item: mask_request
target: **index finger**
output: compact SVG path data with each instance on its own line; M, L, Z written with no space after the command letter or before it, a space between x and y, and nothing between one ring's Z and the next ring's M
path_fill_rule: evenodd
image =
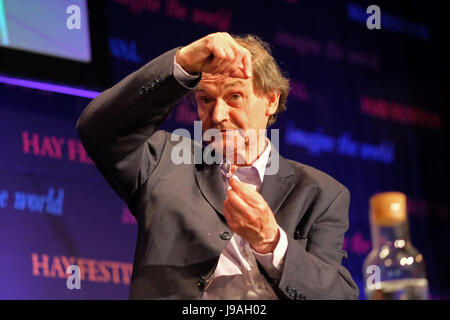
M234 191L240 196L254 196L255 193L259 194L258 192L254 190L247 184L237 180L237 179L232 178L230 179L229 180L229 184L233 190Z
M252 71L253 73L252 66L252 61L250 52L247 52L249 51L245 49L244 56L242 61L243 65L244 73L249 79L252 75Z
M265 201L259 192L251 188L248 184L238 181L234 179L230 179L230 184L231 187L235 194L240 198L248 205L253 208L262 208L263 204Z

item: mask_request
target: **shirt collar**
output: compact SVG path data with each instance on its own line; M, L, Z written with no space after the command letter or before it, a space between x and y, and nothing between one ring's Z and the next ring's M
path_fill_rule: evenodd
M238 168L249 168L253 167L257 170L261 183L263 182L265 171L269 157L271 149L271 144L270 140L266 137L265 136L266 142L266 146L264 150L259 156L253 163L252 165L248 166L242 166ZM229 165L229 161L225 162L222 160L220 167L222 171L224 174L228 174L231 167Z

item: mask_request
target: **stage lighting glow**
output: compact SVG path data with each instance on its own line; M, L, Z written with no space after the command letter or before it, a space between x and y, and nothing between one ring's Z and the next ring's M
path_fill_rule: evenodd
M0 76L0 83L8 84L13 85L30 88L52 92L65 94L75 96L89 98L94 98L100 94L100 92L93 91L65 86L52 84L41 82L22 79L8 77L4 76Z

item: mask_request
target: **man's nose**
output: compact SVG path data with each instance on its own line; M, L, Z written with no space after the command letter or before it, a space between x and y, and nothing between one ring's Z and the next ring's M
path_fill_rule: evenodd
M212 116L212 120L214 124L219 124L226 120L228 120L228 107L225 102L225 101L220 98L216 100L216 103L213 110Z

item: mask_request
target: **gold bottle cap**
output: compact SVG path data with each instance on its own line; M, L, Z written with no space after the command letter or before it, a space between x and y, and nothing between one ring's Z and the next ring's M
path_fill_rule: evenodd
M371 218L373 223L380 226L394 226L406 221L406 195L400 192L384 192L382 193L378 193L374 195L370 198Z

